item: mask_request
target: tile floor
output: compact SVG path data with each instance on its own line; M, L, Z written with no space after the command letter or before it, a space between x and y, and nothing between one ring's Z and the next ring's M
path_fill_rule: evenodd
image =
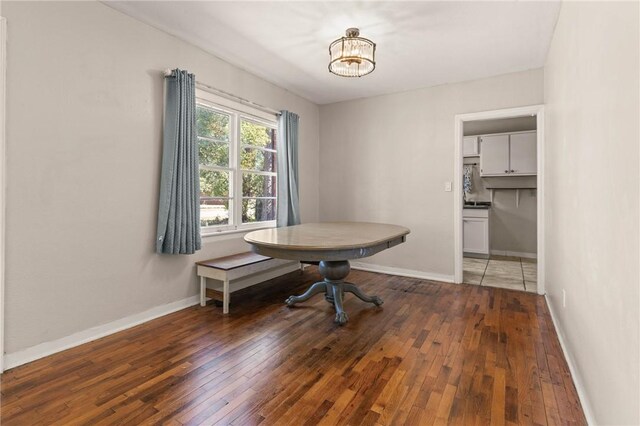
M464 258L464 282L470 284L495 287L532 292L537 292L537 264L535 259L522 258L518 257L491 256L490 259Z

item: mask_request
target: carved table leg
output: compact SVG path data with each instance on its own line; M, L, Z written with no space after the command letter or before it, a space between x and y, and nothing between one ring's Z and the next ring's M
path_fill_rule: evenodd
M344 282L343 287L344 291L353 294L360 299L365 302L372 303L377 306L381 306L383 304L383 300L377 296L369 296L365 294L355 285L351 283Z
M286 301L287 306L291 306L299 302L305 301L314 295L324 291L326 300L334 305L336 311L335 322L343 326L348 320L348 316L343 307L344 292L352 293L365 302L372 303L379 307L383 302L378 296L369 296L361 292L359 288L353 284L344 282L350 271L350 266L348 261L321 261L319 264L319 271L324 281L313 284L306 292L298 296L290 296Z
M291 296L287 298L285 302L288 306L292 306L296 303L305 301L312 297L312 296L321 292L326 292L328 289L326 283L323 281L319 282L315 282L306 292L301 295L297 296Z
M333 291L329 288L328 288L326 293L325 294L325 299L329 304L334 305L335 305L334 300ZM342 298L344 301L344 288L342 291Z
M327 288L331 287L332 289L333 296L336 313L334 321L340 325L344 325L348 321L348 317L347 313L343 310L343 295L342 282L328 282Z
M327 291L325 294L325 299L329 304L334 305L334 299L332 291Z

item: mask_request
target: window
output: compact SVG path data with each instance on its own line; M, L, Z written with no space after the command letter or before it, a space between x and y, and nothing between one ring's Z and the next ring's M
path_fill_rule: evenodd
M202 234L269 226L275 226L277 173L276 164L276 117L235 102L198 90L196 110L197 116L197 134L199 147L200 197L200 215Z

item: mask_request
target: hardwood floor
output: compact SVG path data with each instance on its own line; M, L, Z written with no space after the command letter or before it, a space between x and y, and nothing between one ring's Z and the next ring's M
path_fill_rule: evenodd
M348 277L366 291L381 296L386 302L380 309L347 295L345 307L351 319L343 328L333 324L333 309L320 295L294 308L286 308L282 301L320 278L313 267L303 273L295 272L233 297L230 316L222 317L221 309L213 306L189 308L133 328L6 372L1 378L1 421L2 425L77 424L194 424L373 425L490 424L587 424L543 297L522 292L468 285L456 285L356 271Z

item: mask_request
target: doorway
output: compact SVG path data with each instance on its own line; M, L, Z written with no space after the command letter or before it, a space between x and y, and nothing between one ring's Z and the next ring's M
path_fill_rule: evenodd
M5 189L6 183L5 140L6 130L5 126L6 106L6 19L0 15L0 375L4 370L4 308L5 264Z
M544 294L544 111L543 104L524 107L455 115L454 237L455 241L454 282L510 288ZM517 243L501 240L500 226L504 228L504 235L515 234L507 228L514 230L518 237ZM493 233L489 231L489 220L494 224ZM523 220L528 226L522 226L514 219ZM494 236L492 245L490 241L490 234ZM486 153L482 157L483 146ZM495 209L502 204L503 208Z

